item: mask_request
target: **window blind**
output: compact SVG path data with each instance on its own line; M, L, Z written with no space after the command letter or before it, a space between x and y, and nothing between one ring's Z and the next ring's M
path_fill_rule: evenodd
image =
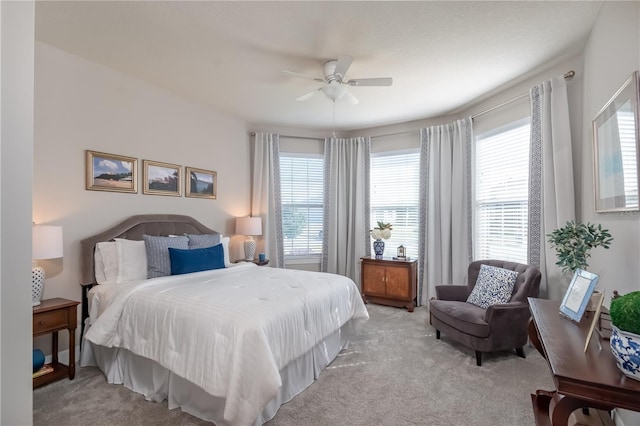
M475 174L475 222L474 255L475 259L499 259L527 263L528 214L528 192L530 129L529 119L519 121L493 132L476 137Z
M281 153L280 160L281 195L283 229L283 239L284 255L289 258L298 257L320 256L322 252L323 206L323 157L311 154L289 154Z
M390 239L385 241L385 256L391 257L396 255L396 249L401 244L405 246L407 256L414 258L418 256L418 223L419 183L419 170L420 154L417 150L372 154L370 164L370 224L373 229L379 221L392 224L393 228Z

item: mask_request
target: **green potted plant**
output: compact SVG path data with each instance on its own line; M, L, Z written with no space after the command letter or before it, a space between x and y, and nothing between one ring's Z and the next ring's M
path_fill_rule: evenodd
M547 235L549 243L556 250L557 258L556 265L562 268L562 272L569 272L574 273L576 269L581 269L585 270L588 266L587 260L590 256L590 250L600 246L608 250L613 239L610 233L599 224L597 226L589 223L585 224L572 221L568 221L565 226L557 229Z
M610 340L611 349L616 361L618 367L624 375L640 381L640 291L635 291L622 296L615 297L618 293L614 292L614 297L611 301L610 308L610 312L612 327L612 334Z
M577 269L581 269L586 270L588 266L587 260L590 256L591 249L598 247L609 248L613 238L607 229L603 229L600 224L596 225L588 223L577 223L574 221L568 221L564 226L555 230L547 236L552 248L556 249L557 260L556 264L561 268L563 273L569 272L573 275ZM600 298L600 291L594 291L593 295L586 309L588 311L594 311Z

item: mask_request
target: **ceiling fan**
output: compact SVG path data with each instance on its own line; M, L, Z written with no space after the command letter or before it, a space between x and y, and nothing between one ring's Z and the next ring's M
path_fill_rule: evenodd
M391 77L354 79L345 80L345 75L353 60L353 56L342 54L335 60L327 61L324 65L324 78L318 78L290 71L282 71L289 75L313 80L324 84L323 86L310 91L297 98L298 101L303 101L308 99L315 95L319 91L324 93L328 98L334 102L346 96L349 101L353 104L357 104L359 101L353 94L348 91L348 86L391 86L393 81Z

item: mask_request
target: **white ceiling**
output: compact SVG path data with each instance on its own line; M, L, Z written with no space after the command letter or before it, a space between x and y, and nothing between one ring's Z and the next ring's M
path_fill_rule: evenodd
M303 103L295 99L322 84L281 73L284 69L322 78L323 63L344 53L355 58L345 78L393 77L392 87L349 87L360 103L353 106L344 99L336 102L336 129L351 130L446 115L498 88L574 55L583 47L601 6L601 1L538 2L522 1L494 2L417 2L319 2L214 1L202 2L60 2L36 2L36 39L144 80L187 98L208 104L218 110L239 117L251 124L316 129L332 129L333 123L332 102L320 93Z

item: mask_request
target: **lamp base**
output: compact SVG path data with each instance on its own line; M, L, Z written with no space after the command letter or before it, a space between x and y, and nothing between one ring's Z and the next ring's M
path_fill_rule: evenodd
M244 241L245 260L248 261L253 261L254 259L256 247L256 241L252 238L248 238L248 239Z
M43 268L38 266L34 266L36 267L32 267L32 306L36 306L40 305L44 288L44 284L45 272Z

